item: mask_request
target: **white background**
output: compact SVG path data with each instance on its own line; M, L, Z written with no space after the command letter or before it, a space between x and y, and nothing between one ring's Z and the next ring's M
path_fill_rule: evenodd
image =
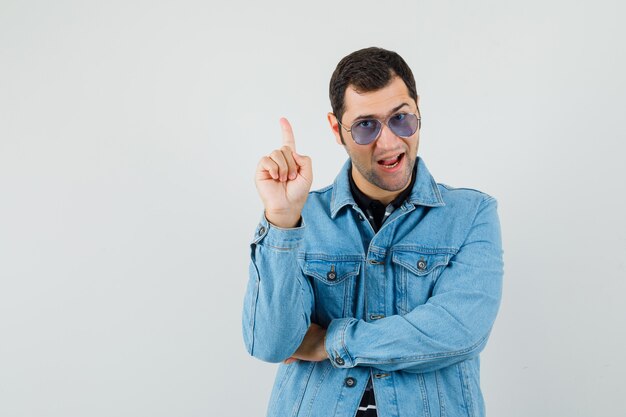
M316 189L332 181L346 157L327 127L329 77L340 58L356 49L374 45L398 51L415 71L423 119L420 153L439 182L481 189L499 199L505 251L505 290L500 314L483 357L482 383L489 416L624 416L626 251L625 190L626 5L619 1L350 1L282 2L140 1L0 1L0 416L263 416L276 367L246 356L240 328L250 240L262 211L252 180L257 159L280 144L279 116L292 120L299 151L313 157Z

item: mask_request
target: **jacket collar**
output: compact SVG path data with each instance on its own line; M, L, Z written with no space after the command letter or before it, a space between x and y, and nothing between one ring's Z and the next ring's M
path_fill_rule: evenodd
M433 207L444 206L445 204L434 179L428 170L421 157L417 157L417 177L412 191L408 197L405 204L419 205ZM333 190L330 204L331 214L331 218L335 218L338 212L346 205L356 206L357 205L352 195L348 178L350 165L352 160L348 159L333 183Z

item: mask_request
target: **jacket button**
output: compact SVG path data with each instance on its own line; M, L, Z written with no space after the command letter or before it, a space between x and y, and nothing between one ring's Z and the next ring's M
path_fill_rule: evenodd
M345 379L345 385L350 388L355 386L356 384L356 379L351 377L349 377Z
M333 271L331 271L327 273L327 279L331 281L335 280L336 278L336 273Z
M425 260L422 259L417 262L417 268L422 271L426 269L427 264Z
M264 234L266 230L265 227L261 226L260 228L259 226L258 232L258 236L260 236Z
M364 217L360 214L358 214L358 220L360 221L364 221Z
M343 359L341 357L337 356L336 358L335 356L335 363L340 366L344 365L345 363Z

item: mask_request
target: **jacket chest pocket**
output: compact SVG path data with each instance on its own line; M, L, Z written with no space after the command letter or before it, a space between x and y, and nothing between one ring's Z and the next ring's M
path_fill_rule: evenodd
M346 317L351 310L351 306L355 284L353 284L360 271L361 261L354 261L319 259L309 259L304 262L304 273L309 277L314 292L315 302L315 316L317 323L323 326L327 326L332 319Z
M447 265L452 255L450 253L433 251L398 250L394 250L392 257L394 279L397 293L396 300L396 307L399 314L406 314L416 307L425 303L432 294L434 285L439 275Z

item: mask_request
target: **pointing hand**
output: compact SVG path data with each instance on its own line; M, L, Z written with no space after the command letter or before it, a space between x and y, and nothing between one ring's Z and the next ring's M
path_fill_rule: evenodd
M279 227L286 228L295 227L299 222L302 210L312 184L312 166L310 157L299 155L296 151L295 140L291 126L286 118L280 118L282 133L282 147L274 150L267 156L262 157L257 166L255 183L265 208L265 215L269 222Z

